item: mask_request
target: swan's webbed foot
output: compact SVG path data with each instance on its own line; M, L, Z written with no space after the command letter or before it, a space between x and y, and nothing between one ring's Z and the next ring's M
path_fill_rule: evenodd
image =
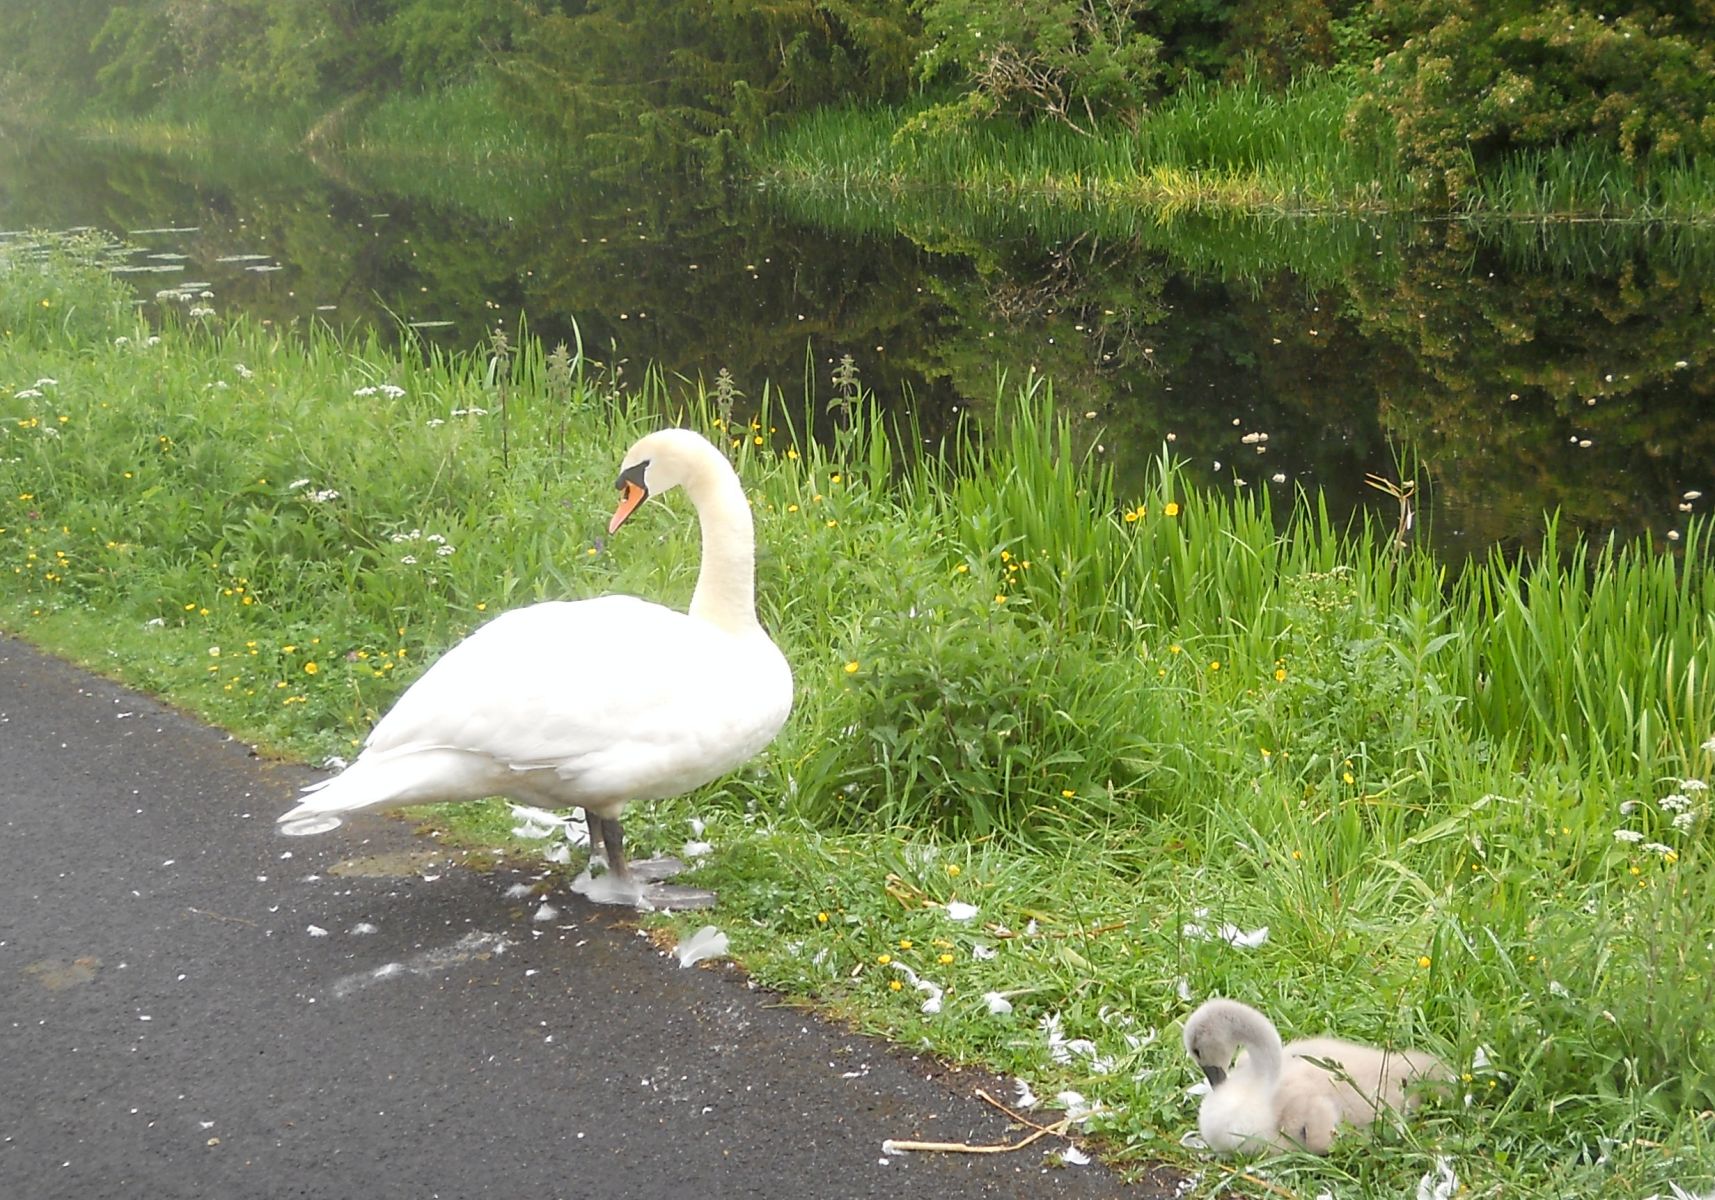
M586 810L590 847L590 865L570 886L573 892L597 903L618 905L646 910L673 909L702 909L714 906L717 898L715 893L706 889L664 883L685 870L685 864L673 856L663 856L629 863L624 853L622 825L617 818L599 816ZM605 851L607 870L599 876L594 870L598 857L598 847Z
M679 859L672 856L659 856L652 858L628 863L628 869L632 877L648 883L653 883L673 878L684 871L686 865Z
M657 882L646 884L643 888L643 897L653 909L699 910L713 907L717 901L717 894L711 890L691 886Z

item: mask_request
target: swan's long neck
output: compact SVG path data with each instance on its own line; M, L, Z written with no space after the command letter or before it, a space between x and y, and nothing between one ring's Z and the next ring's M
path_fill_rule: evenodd
M1246 1048L1250 1068L1268 1080L1275 1081L1279 1079L1283 1064L1283 1049L1281 1039L1273 1025L1257 1014L1255 1019L1246 1019L1238 1032L1238 1042Z
M738 478L717 451L710 462L700 463L683 485L699 514L702 546L700 571L689 609L690 614L735 634L758 629L755 611L755 547L753 517Z

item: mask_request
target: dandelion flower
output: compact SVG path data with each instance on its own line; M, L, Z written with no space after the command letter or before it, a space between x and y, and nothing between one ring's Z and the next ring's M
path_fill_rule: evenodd
M1176 502L1169 502L1164 506L1164 510L1165 515L1171 518L1177 516L1180 511L1180 505Z
M1427 969L1431 966L1432 960L1428 955L1420 955L1417 960L1418 967L1422 969Z
M950 876L958 876L961 872L961 868L955 864L949 864L946 868L946 873Z
M859 669L860 665L858 661L855 660L846 662L844 669L845 673L850 674L856 673Z
M885 954L878 955L876 962L881 965L887 965L892 962L892 955L884 953Z
M1063 798L1069 799L1074 798L1076 794L1074 790L1070 789L1062 789L1061 794Z
M888 987L890 991L896 992L902 990L903 985L898 979L889 981Z
M314 661L305 662L303 669L306 674L313 675L319 673L319 665Z

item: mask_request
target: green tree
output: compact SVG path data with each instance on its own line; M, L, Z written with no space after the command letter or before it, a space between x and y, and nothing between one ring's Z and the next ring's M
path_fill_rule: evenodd
M581 147L587 159L633 169L638 165L683 166L695 163L727 137L753 138L778 114L839 99L888 98L904 91L915 46L915 22L887 0L730 0L714 6L696 0L571 0L562 11L542 13L505 67L510 103Z
M1099 117L1113 116L1135 126L1158 89L1160 41L1139 27L1150 0L1048 0L1024 5L1004 0L917 0L928 44L918 68L925 81L950 80L962 91L958 99L929 111L919 128L1001 114L1058 121L1089 134Z

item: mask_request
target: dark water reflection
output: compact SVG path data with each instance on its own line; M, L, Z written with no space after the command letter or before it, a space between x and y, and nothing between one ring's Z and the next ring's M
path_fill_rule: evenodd
M315 321L390 329L416 322L422 337L461 350L522 317L550 343L580 334L587 351L634 381L651 362L675 376L710 379L724 367L753 398L768 383L794 403L809 390L828 398L833 364L848 353L883 404L910 411L931 438L965 413L992 409L998 378L1049 377L1058 401L1132 480L1167 438L1203 481L1218 487L1325 488L1337 513L1393 503L1363 486L1367 472L1396 479L1400 452L1415 452L1434 544L1452 559L1493 546L1526 550L1540 540L1544 510L1561 509L1563 528L1667 538L1715 494L1715 240L1681 231L1583 226L1484 229L1456 222L1219 222L983 209L921 197L882 210L842 199L796 200L757 190L720 194L619 193L529 172L456 173L424 164L264 159L231 151L161 156L45 139L0 147L0 227L97 226L140 247L132 280L145 296L195 283L196 303L285 325Z

